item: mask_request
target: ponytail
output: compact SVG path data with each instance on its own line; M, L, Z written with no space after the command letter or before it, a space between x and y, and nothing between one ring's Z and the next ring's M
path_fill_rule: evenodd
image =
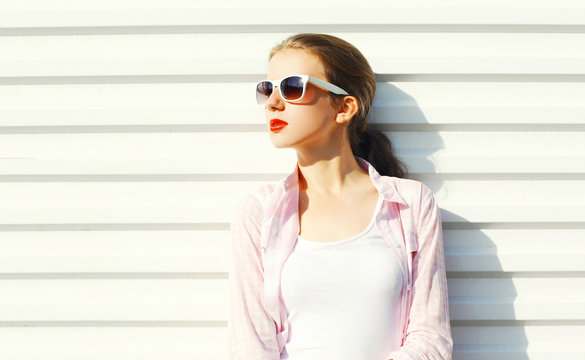
M408 173L406 165L399 159L395 155L393 151L391 142L384 133L376 129L368 128L352 137L355 141L350 141L353 154L367 160L376 170L381 175L391 176L401 178L408 178Z

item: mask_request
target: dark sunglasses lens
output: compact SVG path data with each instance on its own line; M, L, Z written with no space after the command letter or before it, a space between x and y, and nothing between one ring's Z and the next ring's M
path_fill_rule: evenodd
M273 90L272 84L270 82L266 81L262 81L257 85L256 92L256 97L258 104L264 104L271 94Z
M286 100L296 100L300 99L303 94L303 86L304 86L302 78L298 76L291 76L284 79L281 83L281 90L283 95Z

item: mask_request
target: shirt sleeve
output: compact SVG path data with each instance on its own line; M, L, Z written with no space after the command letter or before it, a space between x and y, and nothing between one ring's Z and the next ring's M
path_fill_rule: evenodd
M253 194L246 194L239 202L233 214L231 224L231 267L229 273L229 315L227 327L227 339L229 360L248 360L252 359L279 360L278 345L276 337L276 328L275 323L269 313L265 310L263 302L263 287L264 277L261 251L259 246L262 217L262 208L259 199Z
M451 335L448 302L448 296L443 243L442 226L439 208L432 192L426 185L422 184L420 211L417 230L418 248L414 254L412 263L413 273L412 298L405 340L403 346L398 350L391 353L389 358L395 360L450 360L452 356L453 343Z

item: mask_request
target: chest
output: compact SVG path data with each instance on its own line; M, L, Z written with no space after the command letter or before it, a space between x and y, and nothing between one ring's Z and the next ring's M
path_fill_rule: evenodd
M363 194L349 195L339 199L311 196L303 192L299 193L299 234L306 240L320 242L329 242L342 240L353 236L365 230L372 221L379 207L381 200L379 192L375 190Z

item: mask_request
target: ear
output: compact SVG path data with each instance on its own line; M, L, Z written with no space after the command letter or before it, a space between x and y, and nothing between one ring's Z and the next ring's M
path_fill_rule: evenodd
M343 101L338 110L336 118L336 123L344 123L349 122L358 110L359 108L358 102L356 97L352 96L345 96Z

